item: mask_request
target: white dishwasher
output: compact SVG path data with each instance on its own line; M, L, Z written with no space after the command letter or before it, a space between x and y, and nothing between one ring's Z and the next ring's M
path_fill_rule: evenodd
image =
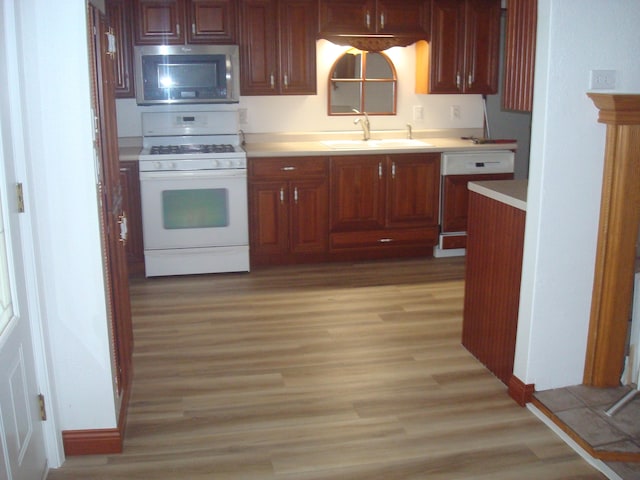
M434 257L455 256L464 255L466 250L466 236L468 201L468 192L467 185L469 181L500 180L512 179L514 170L514 152L510 150L499 150L491 151L486 150L474 152L446 152L442 154L441 166L440 213L440 234L438 246L434 248Z

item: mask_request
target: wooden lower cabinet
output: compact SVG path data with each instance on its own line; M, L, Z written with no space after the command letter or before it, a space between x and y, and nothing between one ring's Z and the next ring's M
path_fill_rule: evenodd
M144 262L144 248L143 243L141 206L139 172L138 161L120 161L120 178L122 189L122 195L123 209L127 218L128 237L125 246L129 276L144 276L145 271Z
M330 164L330 251L332 260L431 255L438 236L438 214L440 154L427 153L421 154L366 155L332 157Z
M472 181L501 180L513 179L514 175L511 173L504 173L502 174L460 175L449 175L443 176L442 215L441 229L443 233L454 232L465 232L467 228L468 205L469 191L467 187L468 183Z
M324 261L328 258L328 159L324 157L294 157L290 158L265 158L249 159L249 198L250 248L251 266Z
M526 213L524 211L474 192L469 193L468 239L466 257L465 291L463 321L462 344L507 386L512 376L516 341L525 222Z

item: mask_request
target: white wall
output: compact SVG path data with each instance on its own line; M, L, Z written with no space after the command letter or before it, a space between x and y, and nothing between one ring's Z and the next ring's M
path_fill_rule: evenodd
M335 61L347 48L335 45L325 40L318 40L317 45L317 70L318 92L313 96L241 96L239 107L247 109L248 122L240 127L247 133L298 132L346 131L359 131L360 127L353 124L354 117L330 117L327 113L327 95L329 70ZM483 128L483 109L480 95L415 95L415 46L406 47L396 47L385 51L395 65L398 76L398 93L397 116L374 116L370 118L372 131L381 130L404 130L409 122L415 130L430 129ZM157 107L137 107L134 99L121 99L117 101L119 135L123 137L137 137L141 136L140 112L161 109ZM421 122L413 120L413 105L422 105L425 119ZM450 105L460 105L461 119L453 120L450 114ZM174 111L190 107L173 107ZM196 109L205 108L197 105Z
M640 63L638 59L640 12L637 0L538 0L538 32L527 216L520 309L514 374L526 384L533 384L539 390L582 383L591 301L605 142L605 126L597 122L597 110L586 94L589 89L589 72L593 69L617 70L617 92L640 92Z
M33 215L36 253L44 328L53 360L50 371L56 387L57 397L48 403L56 410L59 430L115 428L116 421L108 336L96 186L96 171L93 154L86 20L86 5L84 0L53 2L46 0L22 0L15 3L20 6L23 72L22 77L24 99L27 172L28 176L27 209Z

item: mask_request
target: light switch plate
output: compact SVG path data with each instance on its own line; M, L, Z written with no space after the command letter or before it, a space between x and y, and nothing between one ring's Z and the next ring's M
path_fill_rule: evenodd
M616 85L616 70L591 70L590 75L590 89L614 89Z

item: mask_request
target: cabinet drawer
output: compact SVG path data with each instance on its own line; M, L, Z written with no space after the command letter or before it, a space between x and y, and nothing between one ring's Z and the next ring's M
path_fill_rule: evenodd
M428 227L424 228L407 229L389 230L380 230L341 232L331 234L330 239L331 250L355 248L388 247L395 247L405 245L414 245L418 244L423 245L433 246L437 244L438 232L438 227Z
M323 157L288 157L286 158L267 158L249 159L249 176L252 178L298 178L302 176L324 176L328 174L327 158Z

